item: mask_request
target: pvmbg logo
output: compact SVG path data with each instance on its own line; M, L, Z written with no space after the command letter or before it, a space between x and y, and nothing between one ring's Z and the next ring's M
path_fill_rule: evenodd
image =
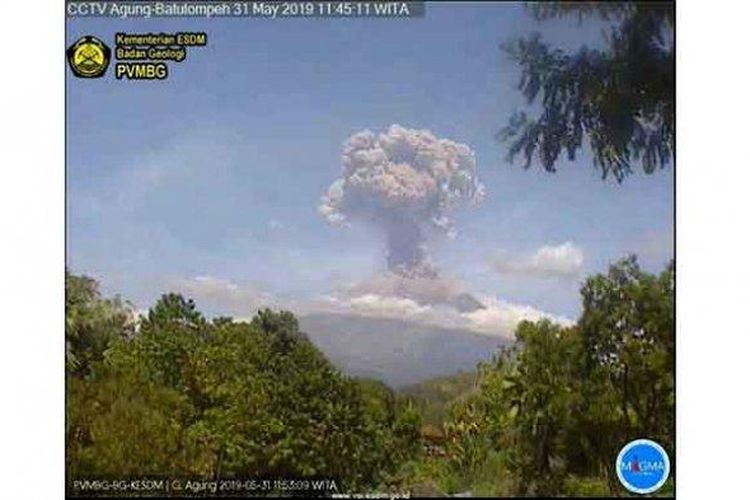
M72 45L67 50L67 58L74 75L80 78L98 78L104 75L109 64L111 55L111 51L109 47L99 39L93 36L85 36L80 38Z
M656 442L646 439L638 439L627 444L620 452L616 461L616 469L618 478L625 488L632 492L640 494L646 494L654 492L661 488L668 478L670 471L670 464L668 456L664 449Z

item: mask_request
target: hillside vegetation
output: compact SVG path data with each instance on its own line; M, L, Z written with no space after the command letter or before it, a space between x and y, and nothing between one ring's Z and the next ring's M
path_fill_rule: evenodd
M492 361L480 363L476 371L431 380L396 392L378 380L349 378L334 367L301 331L293 313L262 310L248 323L226 318L205 319L191 300L175 294L164 294L145 315L136 319L126 301L101 297L95 280L70 274L66 275L67 482L82 478L188 477L197 479L251 477L304 478L335 477L340 492L406 492L435 495L469 491L475 495L622 495L612 465L619 449L633 438L648 437L659 442L674 457L674 267L670 264L659 276L642 272L633 256L613 265L607 274L590 277L582 287L583 313L575 326L565 328L547 321L520 323L514 346L500 349ZM671 493L671 480L661 493Z
M478 386L478 371L463 371L452 375L437 377L402 388L399 392L400 397L413 403L421 412L425 424L436 425L441 425L449 419L451 407L462 399L470 395Z

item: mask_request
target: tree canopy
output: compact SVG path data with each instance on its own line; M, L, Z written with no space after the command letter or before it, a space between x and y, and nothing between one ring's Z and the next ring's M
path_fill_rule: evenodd
M589 277L581 287L582 313L576 324L565 327L547 320L521 322L516 329L516 343L499 351L493 360L479 364L477 372L440 378L397 392L378 381L353 379L341 374L306 337L292 312L263 309L249 323L222 317L207 320L193 301L175 293L164 294L137 322L122 301L101 297L94 279L67 275L66 345L68 349L66 443L67 479L141 477L216 479L259 477L301 478L324 477L337 479L340 492L388 491L432 494L468 491L484 496L618 495L623 492L611 465L623 444L640 437L655 439L674 457L674 264L656 276L643 271L633 255L613 264L606 273Z
M419 416L409 409L401 411L393 406L393 393L384 386L372 391L371 385L343 376L299 330L296 318L287 311L260 310L250 323L225 318L205 319L192 301L177 294L166 294L140 319L137 330L126 334L124 324L96 323L86 334L95 339L97 356L81 356L74 342L68 357L88 360L85 376L73 363L68 379L67 457L69 477L132 477L143 476L211 478L254 477L304 478L313 476L335 478L344 490L373 487L419 446ZM81 312L101 306L94 280L70 275L69 338L79 338Z
M511 472L511 493L522 495L619 495L622 491L611 465L619 450L629 441L646 436L661 443L672 457L674 449L674 267L671 263L658 277L642 271L635 258L631 256L611 266L608 273L589 277L582 288L583 312L577 324L566 328L545 320L521 323L516 330L517 344L499 353L494 361L481 366L479 388L472 396L454 407L454 417L449 426L460 454L473 447L473 461L481 465L499 454L502 466Z
M519 88L529 105L538 104L536 117L525 111L516 112L498 135L498 139L509 144L509 157L511 161L520 154L525 158L524 166L528 169L535 157L544 169L553 173L561 153L573 161L587 137L595 165L604 179L611 174L620 182L633 171L633 163L640 161L643 171L650 173L671 163L674 152L675 99L674 48L674 7L672 2L638 2L620 3L576 2L533 3L530 9L535 18L541 21L554 17L577 15L580 23L591 17L599 17L613 24L606 36L606 48L601 50L584 46L572 54L546 44L538 33L506 44L503 50L522 68Z

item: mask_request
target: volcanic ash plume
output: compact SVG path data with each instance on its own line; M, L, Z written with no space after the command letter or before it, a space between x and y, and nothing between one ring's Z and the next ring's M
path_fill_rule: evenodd
M393 124L385 133L376 134L368 130L354 134L345 142L342 155L343 175L331 184L326 194L321 197L319 212L332 224L368 221L381 229L386 237L388 270L406 278L434 278L437 274L427 255L425 247L426 236L433 230L452 236L455 232L447 213L454 207L481 202L484 189L478 178L474 152L466 145L447 139L439 139L427 130L409 129Z

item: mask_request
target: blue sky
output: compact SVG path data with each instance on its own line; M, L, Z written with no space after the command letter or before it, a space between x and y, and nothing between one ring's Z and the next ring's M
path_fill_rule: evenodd
M635 251L646 268L657 272L672 255L673 168L648 176L639 172L620 185L613 180L603 182L586 153L554 174L506 163L506 146L496 142L492 136L524 102L516 87L519 69L497 49L503 41L540 30L545 39L568 48L601 45L601 25L573 21L535 22L518 3L428 5L426 18L413 20L197 19L145 20L69 19L68 42L91 33L111 43L115 32L207 31L208 47L190 49L186 61L172 65L166 81L116 81L111 72L99 80L79 80L67 74L67 256L69 269L97 277L106 293L118 293L145 308L161 293L199 276L235 290L247 290L248 305L258 294L300 301L375 275L385 269L383 239L362 227L330 227L316 211L320 197L339 174L342 142L365 127L379 132L396 123L464 143L473 148L486 194L483 204L454 213L458 233L455 239L431 237L428 251L443 275L461 281L465 289L572 319L579 313L578 287L584 275L605 270L609 262ZM566 243L582 257L573 273L531 272L542 248L559 248ZM516 262L511 266L497 266L498 261ZM221 299L211 306L221 313Z

